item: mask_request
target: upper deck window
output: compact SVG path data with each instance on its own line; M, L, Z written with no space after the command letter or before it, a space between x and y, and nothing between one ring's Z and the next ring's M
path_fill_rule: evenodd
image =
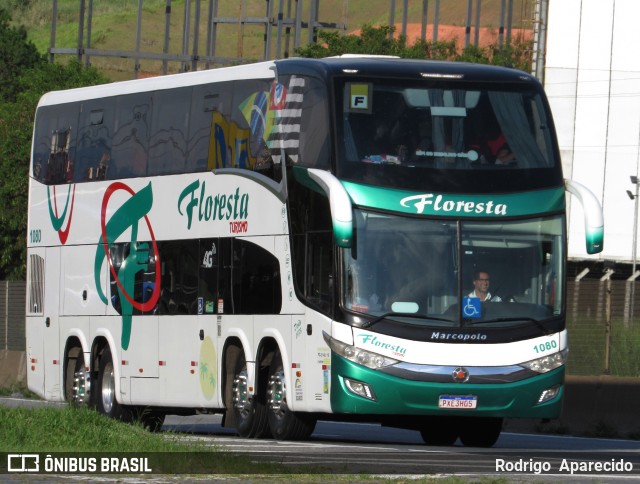
M450 170L465 172L471 170L482 179L502 179L532 176L531 171L542 170L560 173L550 117L542 93L532 86L489 83L452 82L380 80L350 80L338 83L336 88L338 121L338 172L341 177L359 180L376 179L376 171L385 173L384 179L405 188L403 178L410 186L430 171L429 179L433 181L434 169L441 176L461 179L464 175ZM374 165L380 168L364 168L352 165ZM562 178L552 175L553 184Z

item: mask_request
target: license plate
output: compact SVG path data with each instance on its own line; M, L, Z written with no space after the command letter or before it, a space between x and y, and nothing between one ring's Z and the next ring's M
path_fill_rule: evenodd
M441 395L439 398L439 408L448 409L473 409L477 408L477 396L469 395L471 396L457 396Z

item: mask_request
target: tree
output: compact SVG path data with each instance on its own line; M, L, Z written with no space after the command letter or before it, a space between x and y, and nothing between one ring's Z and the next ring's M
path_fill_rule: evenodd
M11 18L7 10L0 8L0 100L9 101L14 100L18 89L16 85L16 75L27 69L45 62L44 57L39 54L35 45L27 40L27 33L23 26L16 28L9 26Z
M23 29L10 29L7 11L0 9L0 180L0 271L0 279L24 279L26 264L26 240L28 196L28 177L31 141L35 111L39 98L47 91L65 89L108 82L95 68L85 68L76 61L66 65L48 63L27 40Z
M325 30L318 33L319 42L295 49L296 55L303 57L318 58L341 55L346 53L357 54L390 55L406 58L458 61L499 65L509 67L515 67L530 73L532 45L530 41L519 40L509 45L500 47L493 45L483 48L472 44L459 51L455 40L447 41L429 41L418 39L412 45L408 45L406 37L402 35L396 38L388 37L396 28L385 25L375 27L365 24L361 29L360 34L341 35L336 31Z

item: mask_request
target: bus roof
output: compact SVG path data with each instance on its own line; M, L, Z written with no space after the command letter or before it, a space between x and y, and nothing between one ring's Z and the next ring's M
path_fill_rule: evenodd
M278 61L274 61L279 75L286 74L305 73L323 77L332 77L336 75L351 75L379 77L425 78L460 80L468 80L482 82L503 82L538 83L537 79L528 73L512 68L461 62L405 59L389 56L363 56L347 55L320 59L312 59L294 58Z
M189 73L184 73L111 83L60 91L55 91L47 93L41 97L38 106L61 104L65 103L134 93L154 91L166 89L242 79L269 79L275 77L273 61L264 62L206 70Z
M355 74L360 76L383 77L424 78L482 81L519 82L539 82L532 76L518 69L458 62L404 59L387 56L346 55L319 59L295 58L226 67L188 73L184 73L91 86L61 91L50 92L42 96L38 106L52 105L140 92L145 92L240 79L266 79L275 78L274 65L279 75L296 74L309 74L327 79L336 75Z

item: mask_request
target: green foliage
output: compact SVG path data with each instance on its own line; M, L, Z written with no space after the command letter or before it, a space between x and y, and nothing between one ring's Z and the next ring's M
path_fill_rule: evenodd
M27 40L27 33L24 27L21 26L16 28L10 26L10 16L7 10L0 8L0 100L9 101L14 100L17 93L17 87L15 81L15 74L44 62L44 58L39 54L34 44Z
M27 41L23 28L9 28L9 16L5 10L0 9L0 178L2 182L0 189L0 279L20 280L25 278L26 258L26 235L28 192L28 174L31 140L35 111L39 98L47 91L71 88L108 82L105 78L93 68L85 68L77 62L72 62L67 65L51 64L38 54L34 46Z
M360 34L342 35L336 31L320 31L318 37L320 42L296 49L295 54L302 57L317 58L347 54L391 55L405 58L442 60L468 62L514 67L530 72L531 68L531 42L525 41L516 41L504 46L491 46L483 48L471 44L460 51L455 40L447 41L428 41L421 39L416 40L412 45L408 45L406 37L402 36L391 38L390 34L394 31L394 27L384 25L376 27L366 24L362 28Z

